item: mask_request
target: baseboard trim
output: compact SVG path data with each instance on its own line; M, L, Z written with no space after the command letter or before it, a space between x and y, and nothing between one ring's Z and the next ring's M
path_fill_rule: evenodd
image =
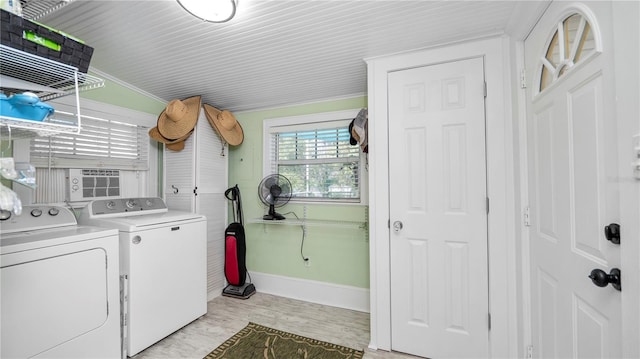
M369 289L323 282L289 277L257 272L250 272L251 278L258 292L325 305L369 313L370 311L370 293Z

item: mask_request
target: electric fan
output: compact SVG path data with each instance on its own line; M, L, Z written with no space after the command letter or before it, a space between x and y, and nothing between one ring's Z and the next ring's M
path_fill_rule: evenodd
M269 213L263 216L263 220L282 220L286 218L275 211L275 208L284 206L290 199L292 194L290 181L284 176L279 174L272 174L262 179L258 187L258 194L261 200L264 204L269 206Z

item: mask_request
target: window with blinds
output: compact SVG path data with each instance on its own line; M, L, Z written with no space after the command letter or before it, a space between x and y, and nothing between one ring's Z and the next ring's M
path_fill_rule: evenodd
M268 128L269 136L270 169L272 173L277 173L283 175L289 179L292 185L292 200L345 202L359 202L361 195L360 155L359 146L350 145L349 120L334 121L319 123L310 123L302 125L292 125L276 126Z
M64 134L50 137L34 138L30 143L31 163L37 167L66 168L107 168L127 170L145 170L149 169L148 158L149 154L147 128L118 121L93 118L83 118L81 132L77 134Z

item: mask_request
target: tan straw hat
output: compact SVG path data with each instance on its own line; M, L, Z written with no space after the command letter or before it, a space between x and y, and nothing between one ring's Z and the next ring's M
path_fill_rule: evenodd
M184 143L189 136L193 133L193 130L185 135L178 139L172 140L166 138L161 135L157 127L149 129L149 136L153 139L166 145L167 148L171 150L178 151L182 150L185 144Z
M168 103L166 107L159 116L157 122L157 126L158 130L162 136L167 139L178 139L184 136L188 133L193 130L197 122L200 108L201 96L194 96L183 100L173 100Z
M226 142L230 145L235 146L240 145L243 141L244 138L243 134L243 130L240 124L232 113L227 110L221 111L214 107L207 104L204 104L205 115L212 126L221 137Z
M174 151L180 151L184 149L185 145L185 141L181 141L173 144L168 144L166 145L167 149Z

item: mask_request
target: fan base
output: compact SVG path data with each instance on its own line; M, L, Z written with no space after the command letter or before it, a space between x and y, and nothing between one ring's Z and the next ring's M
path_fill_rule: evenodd
M267 214L263 216L263 220L284 220L285 218L284 216L278 213L273 213L275 214Z

